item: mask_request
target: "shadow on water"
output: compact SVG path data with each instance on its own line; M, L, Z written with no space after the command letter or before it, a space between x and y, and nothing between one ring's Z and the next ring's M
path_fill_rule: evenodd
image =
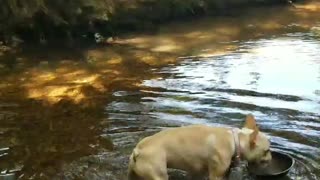
M319 149L320 115L320 87L319 18L319 4L312 3L305 5L299 5L295 8L282 7L254 9L238 17L221 17L183 24L173 24L160 29L159 34L144 36L126 37L107 47L97 47L76 52L66 52L62 54L43 52L38 54L28 53L12 54L8 57L1 51L0 74L0 175L16 172L17 177L24 179L125 179L128 157L134 146L141 138L166 128L198 123L211 125L241 127L245 113L252 113L257 117L262 130L271 136L273 148L290 154L297 159L297 163L286 179L317 179L320 175L320 153ZM173 171L171 179L185 179L185 173ZM247 175L244 179L254 179Z

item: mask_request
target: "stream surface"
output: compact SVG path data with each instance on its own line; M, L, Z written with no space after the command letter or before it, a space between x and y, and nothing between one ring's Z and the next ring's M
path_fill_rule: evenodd
M37 61L27 62L22 60L2 62L0 86L0 159L0 176L12 177L11 172L21 179L106 179L110 180L125 179L129 153L140 139L168 127L175 127L192 124L203 124L214 126L242 127L246 113L251 113L255 116L260 129L271 137L272 149L289 154L297 160L294 167L284 179L300 180L316 180L320 178L320 22L319 11L302 13L297 10L282 9L284 14L280 13L279 9L264 10L258 9L254 19L243 17L221 17L214 19L206 19L197 23L181 23L158 34L129 40L129 44L136 47L125 47L125 51L112 46L121 58L111 60L104 64L105 59L80 61L59 60L45 62ZM175 60L159 65L153 65L152 56L141 63L140 49L136 54L136 48L148 49L157 55L172 50L178 52ZM265 18L269 11L277 12L280 20L273 24ZM170 175L171 179L181 180L186 178L184 172L172 171ZM160 55L156 61L165 61L166 55ZM255 179L247 174L244 174L245 179ZM155 49L152 43L161 43ZM253 31L256 27L260 32Z

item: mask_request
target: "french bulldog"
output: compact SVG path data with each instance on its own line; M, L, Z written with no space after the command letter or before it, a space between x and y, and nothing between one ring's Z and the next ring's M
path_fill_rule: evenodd
M159 132L143 139L136 145L130 157L128 169L128 180L169 180L167 168L171 168L186 171L193 176L195 176L207 173L209 176L209 180L219 180L223 179L228 171L233 159L237 157L252 163L257 163L261 164L269 162L272 158L270 150L270 143L269 139L264 133L260 132L253 115L250 114L246 116L244 127L240 129L236 128L220 127L215 127L203 125L192 125L168 129Z

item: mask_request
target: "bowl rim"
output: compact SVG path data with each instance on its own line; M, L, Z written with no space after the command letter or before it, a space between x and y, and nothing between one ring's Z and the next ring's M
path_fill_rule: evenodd
M277 176L288 173L290 169L294 166L295 162L295 159L289 154L277 151L271 151L271 153L275 153L283 155L289 158L290 160L291 158L291 165L289 167L282 171L274 173L266 174L261 174L253 173L253 172L249 170L250 169L248 164L247 163L247 167L249 171L250 173L256 176Z

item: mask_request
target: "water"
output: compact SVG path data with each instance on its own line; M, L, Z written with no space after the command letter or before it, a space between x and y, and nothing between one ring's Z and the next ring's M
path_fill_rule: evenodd
M320 131L320 97L318 93L320 86L320 63L319 59L320 54L316 49L320 48L319 42L311 39L310 34L301 34L297 38L293 33L280 37L239 43L240 49L227 55L204 58L186 58L179 66L165 67L154 72L163 74L166 78L147 80L143 83L145 87L155 88L149 92L157 96L142 98L151 102L141 102L147 107L152 107L154 116L159 119L195 124L224 125L236 127L241 127L245 114L250 113L255 115L262 130L270 135L273 148L290 154L299 160L293 172L299 171L302 165L309 174L305 176L298 173L291 173L292 180L300 177L304 179L319 176L320 160Z
M204 124L218 126L241 127L246 114L251 113L255 115L261 130L271 137L272 149L290 154L296 159L296 164L285 179L319 179L320 175L320 49L319 27L320 17L317 3L295 8L261 8L250 11L239 17L224 17L200 20L185 23L169 25L154 35L137 35L129 37L118 44L104 48L95 48L74 53L70 52L58 53L53 50L37 50L33 53L20 54L7 57L0 64L0 176L10 176L13 172L19 179L105 179L112 180L125 179L128 160L128 156L137 142L142 138L155 133L164 128L195 124ZM184 172L170 171L171 179L180 180L186 178ZM246 174L244 179L254 179Z

